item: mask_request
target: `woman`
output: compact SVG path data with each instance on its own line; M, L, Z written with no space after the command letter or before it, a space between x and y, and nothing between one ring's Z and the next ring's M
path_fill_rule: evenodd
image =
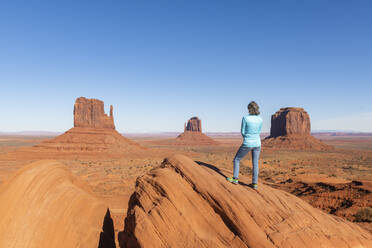
M227 178L228 181L234 184L239 184L238 176L239 178L239 166L240 160L246 156L249 151L252 151L252 182L251 187L257 190L258 176L259 167L258 169L258 163L261 147L260 133L262 126L262 119L259 115L260 113L258 104L253 101L248 104L248 109L249 115L243 116L241 126L241 133L243 137L243 142L235 156L233 163L234 163L234 172L233 177Z

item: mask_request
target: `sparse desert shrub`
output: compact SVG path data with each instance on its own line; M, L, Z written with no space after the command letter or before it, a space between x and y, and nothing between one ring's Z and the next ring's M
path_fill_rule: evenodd
M367 207L359 210L358 211L355 215L355 221L358 222L372 222L372 209L371 207Z
M244 175L250 175L252 172L251 166L247 166L243 164L241 164L240 168L240 172Z

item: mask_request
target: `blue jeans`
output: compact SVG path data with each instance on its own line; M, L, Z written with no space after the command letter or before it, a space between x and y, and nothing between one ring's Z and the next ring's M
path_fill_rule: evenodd
M234 172L233 177L237 179L238 179L239 175L239 168L240 160L244 158L249 152L250 151L252 151L252 182L253 184L257 184L258 180L258 174L259 170L258 163L261 147L247 147L242 145L237 152L233 161L234 163Z

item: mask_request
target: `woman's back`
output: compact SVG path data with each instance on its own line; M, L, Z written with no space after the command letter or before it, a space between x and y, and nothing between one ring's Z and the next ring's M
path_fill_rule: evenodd
M244 138L243 143L244 146L253 147L257 147L261 146L261 144L260 135L262 127L262 122L263 122L261 117L257 115L245 115L242 120L241 133L243 137Z

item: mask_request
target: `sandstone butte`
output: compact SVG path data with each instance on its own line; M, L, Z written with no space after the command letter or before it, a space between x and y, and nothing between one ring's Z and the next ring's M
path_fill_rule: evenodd
M7 181L0 186L0 213L1 217L0 226L0 247L14 248L23 247L31 248L50 247L56 248L77 247L98 247L99 242L113 244L113 229L108 228L106 223L105 232L101 232L104 220L110 217L106 205L94 196L87 185L76 177L63 165L55 161L44 160L27 165L20 169Z
M174 143L176 145L191 145L189 146L198 145L218 145L219 143L206 135L202 133L201 120L197 117L193 117L188 120L188 121L184 126L184 132L179 135L176 139Z
M110 105L110 113L109 117L104 111L104 102L100 100L96 99L89 99L82 97L78 97L74 105L74 127L91 128L100 128L115 129L114 121L113 116L113 107L114 106Z
M330 150L334 148L326 144L312 136L311 137L310 131L311 129L310 118L308 114L303 108L288 107L286 108L282 108L271 116L271 123L270 136L264 139L263 144L264 147L283 148L295 149L304 150Z
M239 247L262 248L306 247L363 248L372 247L372 237L369 232L352 223L335 216L332 216L312 207L304 201L288 193L260 184L257 192L247 186L249 179L244 179L239 186L226 182L224 172L211 165L200 163L198 164L183 155L174 155L164 160L160 167L154 169L147 174L137 179L136 188L129 202L124 231L119 233L119 239L120 247L136 248L141 247Z
M124 137L115 129L113 113L113 107L110 105L110 115L105 114L103 101L96 99L89 99L82 97L76 99L74 107L74 127L53 139L44 141L30 148L25 148L15 152L18 158L54 158L70 156L81 156L88 155L96 156L97 154L114 155L137 155L146 153L146 148L139 145L139 144ZM14 154L10 153L8 157L14 157Z

